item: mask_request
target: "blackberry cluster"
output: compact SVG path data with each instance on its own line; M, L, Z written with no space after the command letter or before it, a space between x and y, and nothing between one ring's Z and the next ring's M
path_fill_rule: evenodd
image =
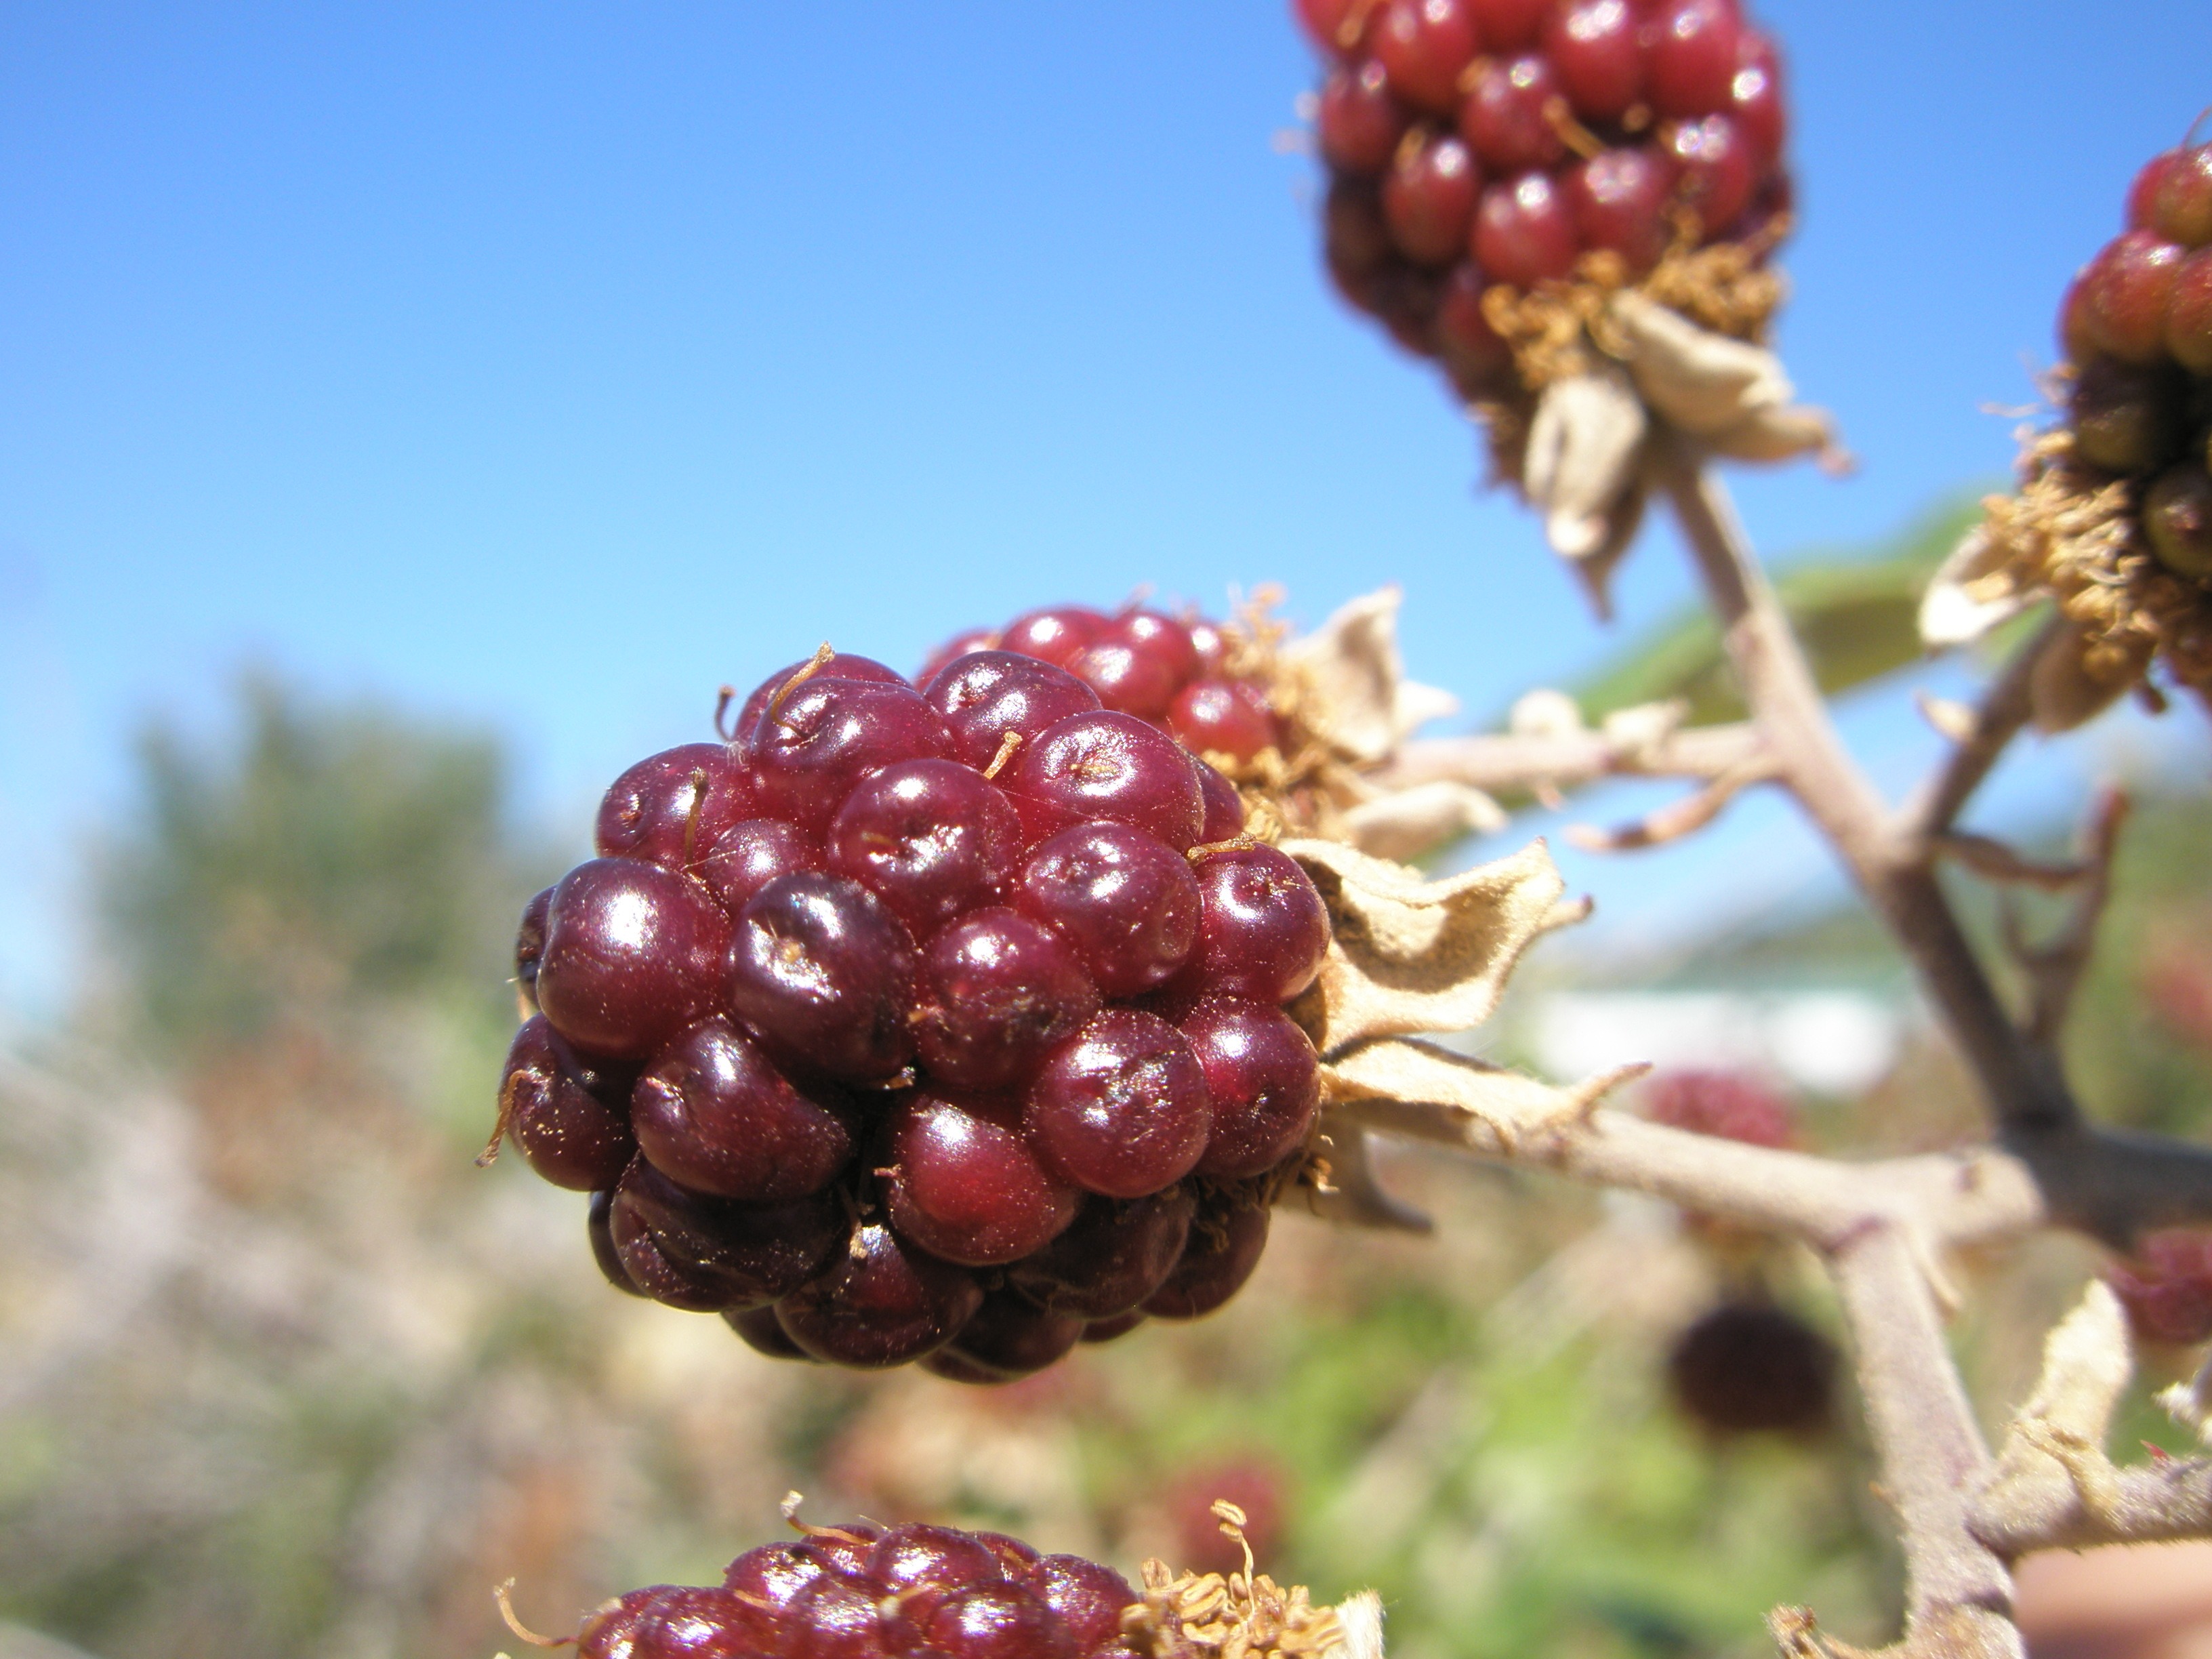
M1346 299L1382 322L1406 349L1439 360L1465 398L1481 401L1513 394L1512 358L1482 303L1495 285L1521 291L1575 275L1584 255L1605 254L1632 279L1650 272L1671 249L1730 242L1763 249L1780 233L1790 196L1783 161L1785 115L1774 45L1744 20L1732 0L1294 0L1298 20L1330 64L1316 103L1319 149L1330 173L1325 223L1328 266Z
M2108 1268L2105 1276L2123 1304L2138 1339L2163 1345L2192 1346L2212 1340L2212 1232L2184 1228L2154 1231L2138 1240L2133 1258Z
M1259 678L1237 671L1237 644L1218 624L1202 619L1185 621L1137 606L1110 615L1081 606L1066 605L1030 611L999 630L977 629L960 635L940 650L922 672L925 679L962 653L983 651L1008 652L1062 667L1091 689L1103 708L1141 719L1170 732L1194 754L1223 756L1234 763L1250 763L1267 749L1285 746L1285 731ZM1208 787L1217 797L1221 785L1208 778Z
M1724 1302L1692 1323L1678 1339L1668 1359L1668 1380L1678 1407L1708 1431L1723 1437L1765 1431L1810 1436L1826 1428L1832 1422L1837 1354L1830 1341L1792 1313L1759 1301Z
M2161 566L2186 582L2212 581L2212 143L2166 150L2143 167L2128 193L2127 228L2085 266L2066 294L2058 322L2062 346L2075 373L2068 410L2075 458L2136 489L2144 541Z
M1110 1568L1071 1555L1045 1555L1008 1536L918 1523L890 1528L856 1522L834 1528L812 1528L800 1542L757 1547L732 1562L720 1587L658 1586L631 1592L600 1607L586 1619L577 1642L580 1659L1137 1659L1138 1650L1122 1635L1122 1613L1140 1600L1127 1582Z
M531 902L517 939L518 977L533 1013L514 1041L501 1088L501 1127L546 1180L589 1193L592 1244L613 1284L682 1309L717 1312L763 1352L872 1369L915 1361L963 1382L1001 1381L1042 1368L1081 1340L1108 1340L1150 1316L1192 1318L1220 1306L1248 1278L1266 1242L1271 1194L1299 1162L1319 1110L1317 1059L1284 1008L1318 971L1328 921L1313 884L1291 859L1243 836L1235 791L1164 733L1049 661L1006 650L966 651L913 685L880 663L827 650L766 679L741 706L733 741L672 748L624 772L599 809L595 857Z

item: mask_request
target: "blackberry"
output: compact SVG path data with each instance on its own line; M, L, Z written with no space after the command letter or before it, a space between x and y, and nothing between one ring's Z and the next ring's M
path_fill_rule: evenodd
M2037 720L2046 729L2064 729L2092 716L2161 662L2177 679L2212 701L2212 144L2185 144L2150 159L2127 192L2122 228L2081 269L2060 299L2056 330L2065 362L2054 379L2063 395L2058 420L2026 441L2016 492L1988 499L1985 520L1946 573L1947 590L1969 584L1987 601L2053 599L2071 628L2049 649L2072 659L2038 675Z
M2107 1269L2106 1278L2119 1298L2138 1339L2160 1344L2191 1347L2212 1339L2212 1232L2183 1228L2155 1231L2138 1239L2134 1256Z
M672 748L624 771L599 809L595 857L531 902L517 939L517 979L536 1012L516 1038L501 1084L500 1129L547 1180L593 1194L587 1223L595 1259L617 1289L722 1317L763 1354L872 1369L927 1359L941 1376L1004 1381L1131 1328L1146 1307L1180 1318L1219 1305L1256 1261L1268 1195L1300 1159L1318 1115L1317 1058L1282 1007L1314 978L1328 935L1318 895L1295 863L1245 836L1243 798L1177 736L1240 765L1280 755L1285 732L1227 635L1147 610L1035 611L934 667L919 690L872 659L823 651L771 677L743 700L733 740ZM955 1618L986 1623L1014 1614L979 1601Z
M1698 281L1729 281L1722 264L1761 262L1781 230L1773 205L1787 200L1786 112L1774 44L1746 21L1736 0L1385 0L1376 5L1296 0L1297 19L1328 63L1316 107L1319 153L1329 173L1328 262L1347 298L1417 354L1439 360L1464 398L1511 406L1524 399L1506 353L1466 349L1471 315L1493 289L1505 303L1547 284L1589 279L1607 288L1643 280L1669 258L1694 271L1701 250L1735 250ZM2185 169L2176 164L2146 191L2145 215L2193 225L2199 199ZM1723 305L1698 320L1741 331ZM1698 283L1669 283L1674 304ZM1408 306L1426 277L1431 304ZM1438 300L1457 291L1457 311Z
M1338 1609L1314 1606L1305 1588L1282 1586L1253 1571L1252 1544L1266 1544L1276 1526L1280 1490L1270 1470L1234 1464L1192 1479L1218 1479L1255 1499L1254 1514L1217 1497L1201 1516L1198 1485L1184 1483L1188 1534L1221 1571L1176 1573L1158 1560L1146 1562L1141 1591L1111 1567L1071 1554L1046 1554L1006 1534L925 1523L810 1526L793 1519L798 1541L757 1546L732 1561L716 1586L656 1585L611 1599L589 1613L574 1636L550 1639L526 1630L510 1608L507 1583L497 1591L501 1609L514 1632L536 1647L575 1646L580 1659L1134 1659L1153 1654L1308 1655L1345 1651L1346 1633Z
M891 1659L891 1656L923 1653L941 1659L1133 1659L1137 1651L1124 1638L1123 1612L1143 1605L1139 1593L1114 1570L1078 1557L1042 1554L1012 1538L921 1523L879 1529L867 1522L808 1529L802 1543L762 1545L734 1559L719 1586L655 1586L613 1599L589 1614L574 1639L580 1659L707 1659L707 1656L836 1656L838 1659Z
M1676 1405L1703 1429L1723 1437L1765 1431L1809 1436L1829 1427L1832 1414L1837 1352L1828 1340L1792 1313L1760 1303L1732 1301L1714 1309L1692 1323L1679 1338L1668 1360L1668 1380Z

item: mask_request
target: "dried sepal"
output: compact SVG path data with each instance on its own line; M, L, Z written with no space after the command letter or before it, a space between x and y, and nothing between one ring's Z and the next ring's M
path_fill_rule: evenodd
M1401 1039L1372 1041L1323 1065L1323 1095L1335 1117L1396 1134L1456 1146L1486 1156L1512 1155L1532 1145L1557 1140L1580 1129L1607 1094L1649 1069L1641 1064L1616 1068L1570 1087L1559 1087L1424 1042Z
M2155 658L2203 696L2212 697L2212 592L2170 571L2151 553L2140 520L2139 484L2089 466L2079 459L2070 429L2022 432L2020 485L2013 494L1985 497L1984 521L1956 549L1933 583L1921 609L1923 637L1936 646L1963 642L2030 604L2051 599L2069 628L2045 648L2033 689L2036 724L2050 732L2076 726L2144 680Z
M1439 880L1338 842L1304 838L1281 843L1313 879L1328 911L1333 937L1320 975L1292 1010L1325 1056L1376 1036L1461 1030L1480 1024L1493 1012L1509 974L1527 946L1545 931L1579 917L1580 911L1559 905L1565 886L1541 840L1507 858Z
M1344 811L1343 823L1349 839L1360 851L1386 860L1407 860L1474 833L1489 833L1504 828L1509 820L1505 812L1490 796L1468 785L1448 780L1437 780L1376 794Z
M1219 1499L1212 1507L1221 1521L1221 1531L1243 1549L1244 1568L1231 1574L1176 1572L1157 1559L1142 1565L1143 1599L1122 1613L1122 1638L1133 1651L1154 1659L1383 1659L1380 1600L1370 1591L1350 1598L1340 1607L1315 1606L1305 1586L1284 1587L1256 1571L1243 1529L1247 1517L1236 1504Z
M1583 373L1553 380L1540 393L1523 460L1522 486L1528 501L1542 516L1548 542L1559 556L1577 562L1595 557L1613 540L1613 520L1638 477L1640 452L1650 426L1636 388L1619 366L1601 362Z
M1376 763L1394 754L1400 742L1419 725L1455 711L1459 703L1449 693L1407 681L1395 628L1403 594L1394 584L1354 599L1341 606L1319 629L1281 647L1282 665L1298 683L1298 709L1310 738L1335 750L1341 758L1354 763Z

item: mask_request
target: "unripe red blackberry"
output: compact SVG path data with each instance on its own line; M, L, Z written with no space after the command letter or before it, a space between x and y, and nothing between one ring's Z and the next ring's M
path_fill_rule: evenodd
M2198 1229L2169 1229L2140 1237L2134 1256L2107 1269L2105 1276L2125 1309L2136 1335L2143 1340L2189 1347L2212 1340L2212 1231Z
M1777 235L1774 205L1787 200L1786 115L1776 49L1730 0L1387 0L1371 7L1295 0L1300 22L1329 64L1316 104L1318 151L1330 174L1329 267L1346 296L1414 351L1442 359L1462 392L1492 403L1517 400L1518 386L1464 370L1467 313L1494 289L1509 302L1552 284L1589 282L1607 289L1641 279L1665 258L1677 262L1666 302L1699 312L1692 296L1762 261ZM2196 201L2173 167L2155 193L2175 223L2191 222ZM1693 319L1739 333L1759 324L1715 289L1716 301ZM1696 262L1703 250L1740 249L1709 271ZM1779 293L1766 283L1753 310L1770 310Z
M2126 194L2123 228L2083 266L2058 302L2057 336L2068 362L2057 378L2064 388L2060 420L2027 441L2014 495L1990 498L1985 521L1948 586L1972 585L1983 599L2052 599L2070 628L2048 649L2072 656L2061 671L2039 672L2038 723L2058 730L2088 719L2161 661L2175 679L2212 699L2212 144L2170 149L2145 163Z
M1705 1313L1682 1333L1668 1360L1668 1380L1677 1406L1702 1427L1722 1437L1766 1431L1808 1436L1828 1427L1832 1416L1836 1352L1829 1340L1793 1314L1762 1303L1729 1303Z
M723 1317L761 1353L874 1369L921 1359L963 1381L1005 1381L1130 1328L1140 1304L1174 1292L1180 1316L1217 1306L1249 1273L1264 1231L1223 1210L1227 1182L1249 1209L1302 1158L1316 1108L1312 1049L1278 1006L1304 988L1327 935L1317 895L1297 865L1248 839L1237 788L1176 740L1178 725L1234 764L1279 765L1282 729L1227 638L1153 611L1035 612L935 670L919 693L873 660L823 652L757 687L734 741L667 750L623 773L600 808L596 857L531 902L517 939L518 977L542 1009L518 1036L501 1083L501 1129L548 1180L593 1193L587 1224L595 1259L618 1289Z

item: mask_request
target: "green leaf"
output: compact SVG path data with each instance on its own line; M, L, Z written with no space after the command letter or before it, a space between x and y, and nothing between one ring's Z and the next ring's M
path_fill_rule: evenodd
M1981 512L1978 495L1954 499L1924 514L1895 537L1869 547L1815 550L1787 559L1775 570L1774 585L1803 641L1822 691L1832 696L1867 684L1922 658L1916 620L1920 595L1938 565ZM1675 617L1571 690L1590 717L1643 703L1680 698L1689 702L1691 724L1743 719L1746 709L1723 650L1719 629L1710 611L1700 606Z

